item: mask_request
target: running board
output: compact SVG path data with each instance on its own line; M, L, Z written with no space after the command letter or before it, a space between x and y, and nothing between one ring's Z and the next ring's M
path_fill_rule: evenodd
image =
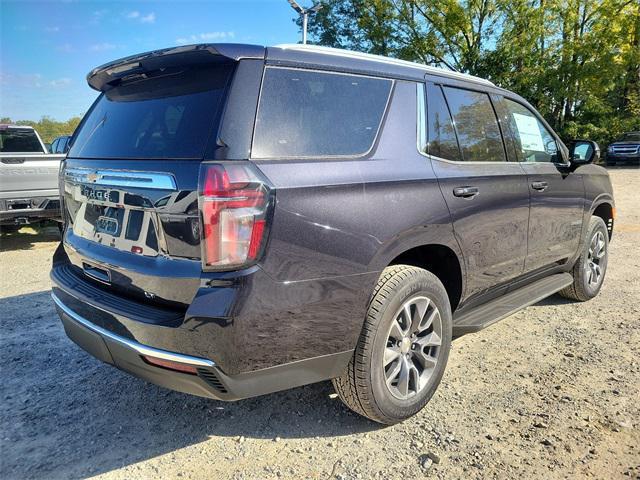
M574 281L571 273L559 273L539 280L488 302L458 316L453 318L453 338L481 330L509 316L526 307L534 304L568 286Z

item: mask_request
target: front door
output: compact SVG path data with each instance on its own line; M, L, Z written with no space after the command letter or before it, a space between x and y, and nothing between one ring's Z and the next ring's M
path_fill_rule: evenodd
M503 102L506 112L510 131L513 137L517 156L527 176L531 200L527 256L525 264L525 272L532 272L539 269L563 263L575 254L579 246L584 212L584 187L582 175L571 172L563 157L556 138L551 131L535 113L526 106L513 100L505 98Z
M467 272L466 299L520 276L523 272L527 248L527 237L529 214L529 194L526 176L519 163L507 161L501 130L488 93L432 84L427 85L428 153L452 218L455 234L463 252Z

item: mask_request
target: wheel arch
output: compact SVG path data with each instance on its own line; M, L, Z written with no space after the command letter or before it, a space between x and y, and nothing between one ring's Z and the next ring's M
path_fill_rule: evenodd
M591 216L595 216L600 217L604 221L608 231L609 240L611 240L613 233L613 229L615 218L615 208L612 201L606 198L603 198L598 201L594 202L591 209Z
M429 271L435 275L443 284L448 295L451 306L451 312L455 311L462 298L464 287L463 263L456 252L449 246L441 244L432 244L414 246L398 254L389 262L388 266L402 264L415 266Z

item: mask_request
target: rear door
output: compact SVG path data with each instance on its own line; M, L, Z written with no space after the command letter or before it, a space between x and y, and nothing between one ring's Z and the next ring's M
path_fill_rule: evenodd
M527 175L527 181L531 199L531 205L528 240L528 249L524 272L531 272L565 262L576 253L580 240L584 210L585 195L582 175L571 171L563 157L559 141L536 113L523 104L511 99L505 98L500 102L504 105L509 130L513 138L517 157Z
M427 87L428 153L433 160L432 164L453 221L455 234L465 257L467 275L466 298L473 296L512 279L522 274L525 262L529 211L529 195L526 176L518 162L508 162L499 123L489 96L486 92L429 83Z

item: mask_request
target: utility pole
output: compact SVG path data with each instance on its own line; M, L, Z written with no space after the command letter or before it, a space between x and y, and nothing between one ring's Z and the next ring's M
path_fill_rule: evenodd
M288 2L291 6L302 18L302 43L305 44L307 43L307 31L308 19L309 15L315 14L322 8L322 4L318 3L311 7L306 9L301 7L295 0L288 0Z

